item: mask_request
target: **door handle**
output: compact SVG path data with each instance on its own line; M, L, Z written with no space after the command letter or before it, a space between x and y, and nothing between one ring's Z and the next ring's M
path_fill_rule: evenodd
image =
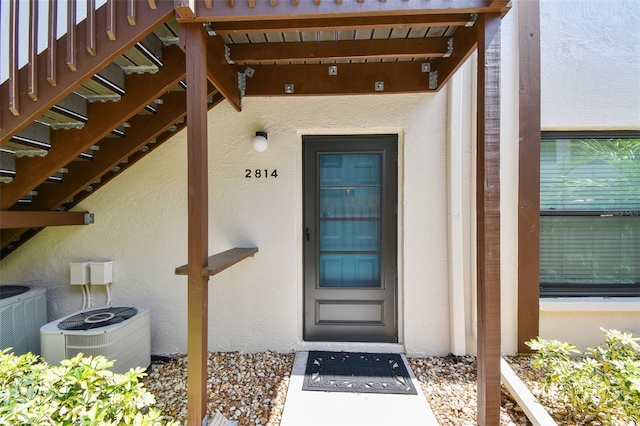
M310 229L308 226L305 231L306 241L309 242L310 240Z

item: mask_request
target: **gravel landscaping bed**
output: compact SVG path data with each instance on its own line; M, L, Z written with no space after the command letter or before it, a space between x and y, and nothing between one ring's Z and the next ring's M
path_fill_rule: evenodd
M208 417L211 419L217 410L229 420L237 420L239 425L279 425L287 393L289 378L295 354L280 354L272 352L265 352L253 354L232 352L228 353L208 353ZM169 418L177 420L186 425L187 413L187 364L186 355L175 356L173 361L154 364L147 377L142 380L146 388L155 395L158 408Z
M239 426L252 425L279 425L283 411L294 355L269 352L250 354L233 352L229 353L210 353L208 367L209 374L208 389L209 394L208 415L211 419L217 410L229 419L238 421ZM426 397L441 425L476 425L476 359L470 356L458 357L444 357L410 358L409 363L420 383ZM167 362L154 363L149 375L142 380L145 385L156 397L157 406L168 417L186 424L187 410L187 375L186 356L175 356ZM501 425L517 426L531 424L507 391L503 387L501 409ZM526 381L536 396L536 388L541 392L542 382L526 358L513 358L509 360L518 375L529 374ZM542 403L553 405L554 401L547 398Z
M422 389L440 425L476 425L477 407L476 388L477 384L476 373L476 357L466 356L459 357L449 356L447 357L408 358L409 363L420 383ZM503 385L501 396L500 425L531 425L526 416Z

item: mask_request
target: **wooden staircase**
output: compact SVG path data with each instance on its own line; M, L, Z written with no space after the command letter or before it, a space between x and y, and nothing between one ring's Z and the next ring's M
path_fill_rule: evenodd
M32 212L67 211L167 140L177 131L186 126L185 55L178 45L179 26L175 19L171 2L109 1L100 8L89 11L87 18L76 24L67 26L66 34L57 40L50 34L47 49L36 55L37 31L29 36L29 62L19 69L17 65L18 34L26 34L18 28L19 7L28 4L12 0L10 12L10 77L1 85L0 130L0 210ZM3 225L0 234L0 258L6 257L43 228L39 227L6 229ZM57 25L57 2L51 1L48 13L49 30ZM213 107L224 98L209 84L208 107ZM30 29L44 11L29 9ZM69 22L76 21L67 10Z

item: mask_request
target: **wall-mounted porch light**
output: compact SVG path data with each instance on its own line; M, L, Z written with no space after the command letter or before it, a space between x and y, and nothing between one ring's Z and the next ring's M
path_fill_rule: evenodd
M256 133L252 143L253 149L258 152L263 152L268 148L268 144L267 133L265 132L258 131Z

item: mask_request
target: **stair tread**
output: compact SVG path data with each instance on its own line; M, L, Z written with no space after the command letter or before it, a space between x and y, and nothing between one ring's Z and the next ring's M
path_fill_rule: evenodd
M43 115L38 118L38 122L45 124L49 126L53 129L69 129L73 128L78 129L84 127L84 122L77 120L72 119L62 114L49 110L42 114Z

